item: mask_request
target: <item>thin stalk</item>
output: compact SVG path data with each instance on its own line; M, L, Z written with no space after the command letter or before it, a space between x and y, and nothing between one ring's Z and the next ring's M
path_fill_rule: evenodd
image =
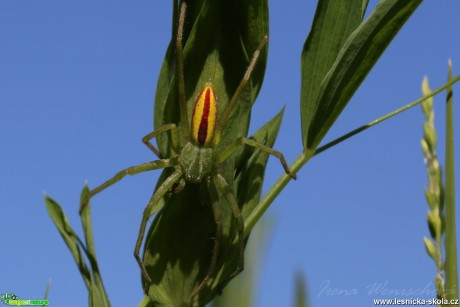
M268 208L269 206L284 188L287 184L292 178L284 172L283 174L278 180L264 196L264 197L254 209L245 221L244 233L244 237L247 237L255 224L260 218ZM306 162L313 156L314 152L313 151L309 151L305 153L301 153L297 159L294 162L289 169L291 173L297 173Z
M48 300L49 292L51 285L51 278L49 278L47 284L47 286L45 290L44 298L42 299L47 300ZM44 304L43 306L45 306Z
M445 263L446 285L446 295L448 299L458 299L458 276L457 255L456 236L455 213L455 187L454 164L454 144L453 95L452 88L450 85L447 90L446 107L446 162L445 201L446 210L445 219L446 235L445 240L446 258ZM449 59L448 81L452 80L452 64Z
M294 174L298 172L302 167L306 163L314 156L321 153L353 136L404 111L419 104L429 98L452 86L456 82L460 81L460 75L448 81L445 85L444 85L431 92L431 94L416 100L400 108L374 120L358 128L353 130L334 140L316 149L315 151L307 150L298 156L289 169ZM244 236L247 237L256 223L287 184L292 178L284 173L264 196L248 217L245 222Z
M460 80L460 75L455 78L449 80L449 82L433 91L428 95L414 101L402 107L372 121L338 138L315 150L315 155L316 155L351 137L352 136L357 134L371 127L392 117L402 112L419 104L427 99L432 97L444 90L447 89Z

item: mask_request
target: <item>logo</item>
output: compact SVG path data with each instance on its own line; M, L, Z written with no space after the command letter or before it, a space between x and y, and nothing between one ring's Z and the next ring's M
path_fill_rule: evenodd
M11 306L45 306L49 305L49 300L26 299L20 299L19 297L12 293L6 293L0 295L0 298L4 305Z

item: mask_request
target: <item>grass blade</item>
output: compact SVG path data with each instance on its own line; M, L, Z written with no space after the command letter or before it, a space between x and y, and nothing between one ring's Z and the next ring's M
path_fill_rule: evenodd
M90 212L90 206L86 206L82 213L82 223L85 236L86 246L72 229L64 212L59 204L45 194L45 201L48 212L54 223L69 249L75 261L89 293L89 306L94 307L109 307L110 303L102 282L98 267L95 251ZM89 191L87 185L83 189L81 199L83 200L85 196ZM91 271L88 266L85 257L89 260Z
M81 241L71 227L67 218L60 205L51 198L45 194L45 201L48 212L50 216L69 249L76 263L78 268L87 288L90 289L91 279L91 274L86 264L81 248L83 246Z
M46 287L44 296L43 300L48 300L50 288L51 286L51 278L49 278L47 283L47 287ZM43 306L45 306L44 304Z
M89 290L90 294L90 306L102 306L100 307L111 306L102 281L98 266L95 247L93 234L92 227L90 208L90 204L87 204L84 208L81 215L82 224L85 237L87 252L87 256L91 266L92 274L91 286ZM85 185L82 191L81 196L81 202L88 198L89 189L87 185Z

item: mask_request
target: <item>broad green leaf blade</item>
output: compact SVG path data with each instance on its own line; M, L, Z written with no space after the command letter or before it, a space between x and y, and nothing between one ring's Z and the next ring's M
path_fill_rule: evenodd
M224 217L223 226L224 237L221 243L220 256L217 266L218 274L210 289L205 289L199 297L202 306L220 292L217 282L224 279L236 269L234 264L238 256L238 249L235 244L235 222L229 205L217 191L209 191L205 184L199 185L188 184L179 194L172 194L165 198L165 205L156 217L147 235L143 259L146 267L153 281L152 285L144 290L156 306L176 306L188 303L191 294L207 274L210 262L216 230L216 226L211 207L213 201L218 201ZM265 166L268 158L266 154L244 148L242 157L237 164L235 184L238 202L244 215L247 210L246 206L250 208L257 202L260 194ZM282 111L257 132L253 137L269 146L273 145L281 121ZM245 181L252 177L252 182Z
M264 218L258 225L251 234L251 237L246 248L245 257L245 265L246 269L228 284L223 291L223 293L215 298L212 303L212 307L232 307L236 306L241 307L250 307L254 306L254 298L256 297L259 279L258 281L261 264L265 259L267 243L268 243L272 233L273 224L271 219Z
M51 198L45 194L45 203L49 214L51 218L65 242L69 249L76 263L82 277L88 289L90 288L91 280L91 274L85 262L85 259L80 248L82 245L81 241L71 227L67 218L60 205Z
M445 208L446 236L445 240L446 256L445 264L446 278L446 294L448 299L459 299L458 286L458 276L457 253L456 228L456 223L455 218L456 214L455 203L455 183L454 150L454 140L453 95L452 87L447 88L446 121L446 160L445 199ZM450 60L449 63L448 81L452 81L452 64Z
M189 120L193 110L195 100L199 92L206 83L211 82L216 92L219 101L218 111L221 115L224 109L243 76L254 51L264 35L268 33L268 6L267 1L243 1L239 0L227 1L201 1L188 2L183 40L184 51L185 86L187 101ZM155 104L155 129L170 122L180 125L176 67L175 63L174 36L171 41L159 79ZM267 51L266 47L262 54L249 83L232 115L227 125L233 129L223 129L223 141L233 140L238 136L246 135L249 123L251 107L260 88L265 70ZM168 138L164 135L157 140L161 153L166 157L168 152Z
M421 0L383 0L377 6L373 13L351 35L346 41L335 62L322 83L318 94L316 106L311 122L303 123L303 127L309 127L303 131L304 139L304 146L309 150L315 149L342 111L357 89L385 49L421 2Z
M312 27L303 48L301 59L301 76L302 80L301 95L301 115L302 121L303 143L305 148L308 141L308 129L316 113L318 100L317 99L321 84L326 76L337 57L343 45L351 33L360 25L365 10L364 3L368 1L356 0L341 0L337 1L323 0L318 2Z

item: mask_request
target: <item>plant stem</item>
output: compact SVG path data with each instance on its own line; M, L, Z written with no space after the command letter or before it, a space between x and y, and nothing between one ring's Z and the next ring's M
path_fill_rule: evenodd
M292 178L284 172L283 174L271 188L259 203L254 209L245 221L244 233L244 237L247 237L257 221L258 221L263 214L268 208L269 206L284 188L287 184ZM297 173L306 162L314 155L314 151L310 151L305 153L301 153L294 162L289 169L293 174Z
M446 109L446 162L445 201L445 224L446 229L445 246L446 258L445 263L446 285L446 295L448 299L458 299L458 276L457 255L456 236L455 213L455 187L454 164L454 147L453 96L452 89L450 86L447 90ZM452 80L452 65L449 60L449 66L448 81Z
M457 76L456 78L449 80L449 82L435 90L429 95L425 96L410 103L381 117L378 118L358 128L353 130L346 134L338 138L315 150L315 155L316 155L338 144L354 135L355 135L371 127L392 117L402 112L419 104L427 99L432 97L444 90L448 88L453 84L460 80L460 76Z
M323 152L332 147L361 132L398 114L414 106L419 104L429 98L452 86L456 82L460 81L460 75L451 79L444 85L431 92L431 94L416 100L400 108L374 120L358 128L353 130L334 140L318 148L314 151L308 149L300 154L289 168L292 173L297 173L305 163L309 161L311 157ZM244 236L247 237L256 223L274 200L292 178L284 173L263 197L262 199L247 218L245 222Z

